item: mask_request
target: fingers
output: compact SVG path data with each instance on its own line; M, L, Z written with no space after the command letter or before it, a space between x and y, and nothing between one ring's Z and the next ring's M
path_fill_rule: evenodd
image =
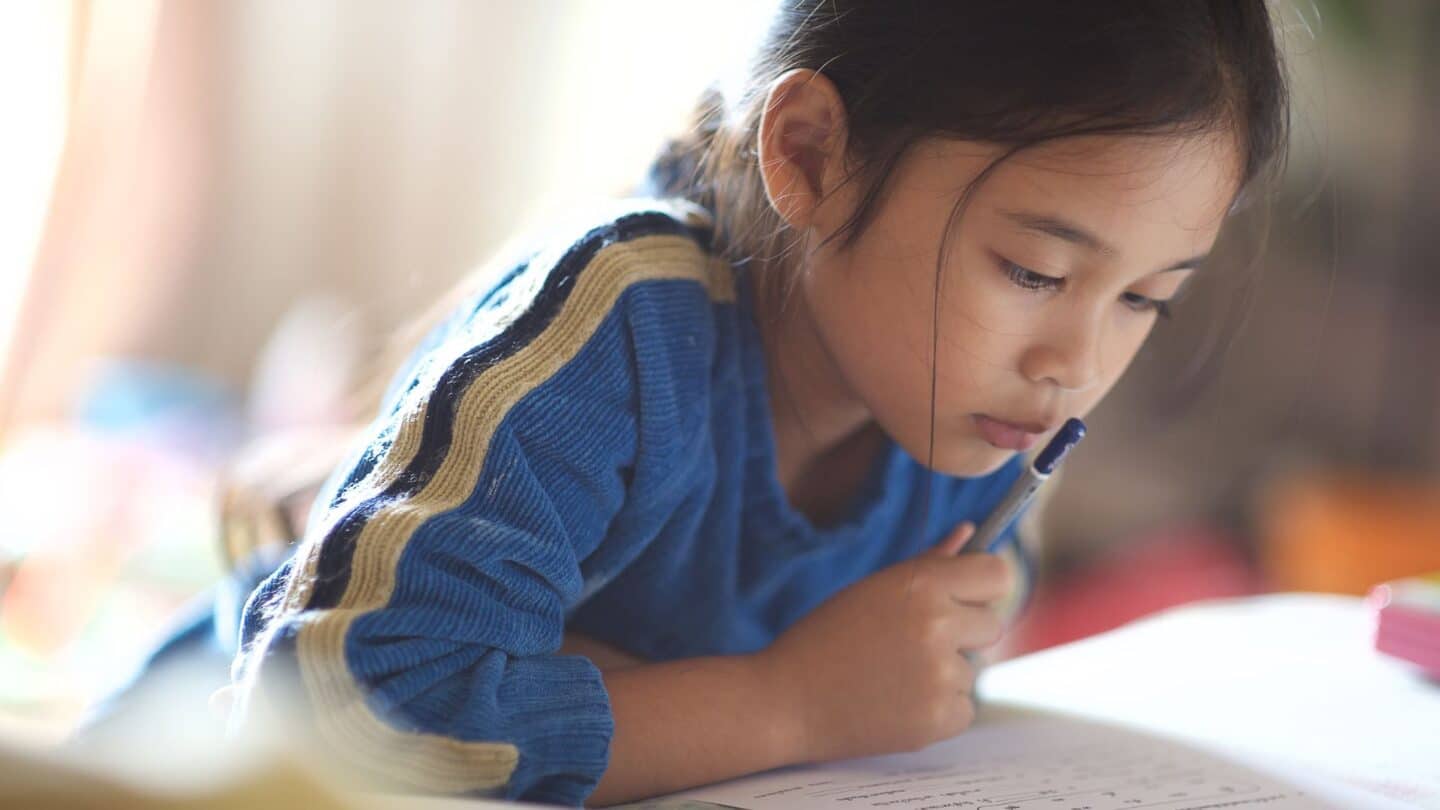
M990 602L1006 597L1014 588L1018 579L1017 571L998 555L990 553L960 553L976 531L975 525L969 521L960 524L940 542L926 551L914 561L928 574L940 578L935 584L961 602L974 603Z
M977 707L972 693L966 692L959 696L959 700L956 707L956 722L959 729L963 731L973 725L977 715Z
M975 525L968 521L960 524L938 544L929 551L931 555L941 557L953 557L959 553L975 532Z
M962 554L935 567L939 569L938 576L943 577L943 583L936 583L957 601L967 603L987 603L1001 599L1009 595L1016 585L1017 572L998 555L981 553Z
M961 604L954 607L953 640L959 650L972 650L987 647L999 641L1004 632L1003 622L996 611L988 607L966 604Z

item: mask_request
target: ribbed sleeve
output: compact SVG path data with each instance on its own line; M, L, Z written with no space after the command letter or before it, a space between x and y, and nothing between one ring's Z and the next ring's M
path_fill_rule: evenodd
M706 307L711 260L673 217L641 213L589 233L550 265L515 275L505 292L479 303L471 325L448 331L446 339L409 367L413 379L392 387L394 403L348 468L333 473L328 503L313 511L302 548L247 604L239 672L243 694L272 679L299 680L305 713L337 755L366 773L426 792L501 794L510 798L578 805L594 788L606 768L613 721L601 674L587 658L558 655L568 610L581 596L587 561L604 539L607 558L634 558L652 534L610 531L636 473L643 403L678 387L665 377L669 355L637 343L674 336L646 337L647 290L679 288Z

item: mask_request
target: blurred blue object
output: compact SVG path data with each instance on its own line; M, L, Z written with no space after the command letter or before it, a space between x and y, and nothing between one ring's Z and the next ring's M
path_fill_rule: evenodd
M218 460L233 450L243 438L244 424L240 400L229 388L217 380L196 371L175 365L131 359L110 359L98 364L85 391L77 398L74 416L77 423L103 433L122 434L205 460Z

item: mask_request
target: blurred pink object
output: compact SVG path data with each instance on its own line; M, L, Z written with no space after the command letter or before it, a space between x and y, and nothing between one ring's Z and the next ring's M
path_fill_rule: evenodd
M1198 600L1249 595L1260 592L1258 579L1225 533L1207 526L1176 527L1141 538L1081 569L1041 584L1034 600L1015 629L1012 654L1043 649L1107 631L1154 612Z
M1381 584L1372 590L1367 601L1375 616L1375 647L1382 653L1414 663L1431 677L1440 679L1440 571L1426 576L1403 579Z

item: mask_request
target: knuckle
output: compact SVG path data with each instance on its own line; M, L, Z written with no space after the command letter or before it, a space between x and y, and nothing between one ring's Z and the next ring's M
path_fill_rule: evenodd
M978 565L976 573L976 587L981 590L990 598L999 598L1012 591L1017 581L1013 567L1003 558L993 554L986 554Z
M910 605L927 606L931 600L930 595L935 589L932 576L917 572L915 575L907 577L901 585L903 597Z
M928 646L932 646L945 642L947 634L947 622L943 616L938 614L930 614L922 620L920 629L922 641Z
M910 587L917 590L929 588L934 577L934 568L933 561L925 558L918 558L909 561L903 565Z
M976 714L975 703L970 695L966 695L959 703L955 713L956 714L957 732L969 728L974 722Z
M956 569L956 574L961 577L955 582L963 587L970 597L988 596L1000 593L1000 588L1004 587L1007 566L1000 558L992 554L972 554L964 561L965 567Z
M1010 575L1009 565L1000 556L993 554L984 555L985 565L985 573L988 578L1002 583L1006 581Z
M988 644L1000 640L1004 633L1004 623L998 612L991 608L985 608L981 615L981 624Z
M927 696L927 703L933 703L935 696L942 694L949 689L953 678L948 662L942 657L933 657L925 670L924 683L925 687L924 692Z
M925 723L925 737L932 740L943 733L949 722L948 711L937 701L932 703L926 714Z
M976 669L966 657L962 656L957 656L959 662L957 666L956 679L960 688L967 692L973 689L977 675Z
M925 595L924 608L927 615L943 615L949 613L953 606L951 599L952 588L948 584L933 589Z

